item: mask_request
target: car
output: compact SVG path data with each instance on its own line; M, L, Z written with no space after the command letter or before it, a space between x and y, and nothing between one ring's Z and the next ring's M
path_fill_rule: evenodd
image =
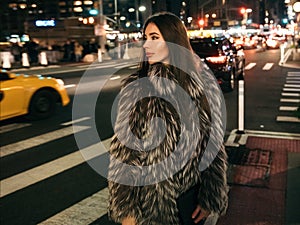
M18 116L25 115L30 119L36 120L50 117L55 111L57 104L59 103L63 106L65 106L71 101L64 86L64 82L60 79L53 78L48 76L18 74L2 70L0 73L0 121Z
M232 91L236 85L236 78L243 79L245 66L245 56L243 47L239 45L235 45L234 43L230 42L228 38L224 36L220 37L201 37L191 38L190 41L193 50L208 66L212 71L221 87L225 91Z

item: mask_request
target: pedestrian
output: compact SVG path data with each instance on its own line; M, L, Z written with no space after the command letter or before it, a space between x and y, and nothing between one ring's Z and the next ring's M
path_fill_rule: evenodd
M74 47L75 57L76 62L79 62L81 59L82 58L83 46L81 45L77 42L76 42Z
M118 103L116 120L114 126L114 134L110 148L110 158L108 175L109 201L109 216L113 221L126 225L170 225L203 224L208 216L212 214L222 215L226 212L228 197L228 189L226 177L227 163L227 157L223 143L223 137L215 134L222 133L221 112L216 112L219 117L215 118L215 109L210 103L205 91L210 88L205 85L204 78L206 74L213 77L210 71L192 51L185 27L179 17L167 12L162 12L150 16L144 24L143 33L144 40L143 49L143 58L137 71L124 80ZM216 92L213 98L217 106L221 101ZM219 88L217 82L213 79L210 85ZM185 98L186 93L189 97Z

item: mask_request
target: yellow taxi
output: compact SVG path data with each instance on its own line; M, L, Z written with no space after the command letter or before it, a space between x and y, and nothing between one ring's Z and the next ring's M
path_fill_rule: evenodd
M57 104L62 104L60 105L65 106L71 101L64 86L64 82L60 79L56 79L51 77L39 75L32 75L18 74L5 71L0 71L0 121L10 118L22 115L27 115L31 119L43 119L51 116L55 111Z

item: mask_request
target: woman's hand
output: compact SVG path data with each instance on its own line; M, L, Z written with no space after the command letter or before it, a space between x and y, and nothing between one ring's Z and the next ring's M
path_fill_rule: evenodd
M135 219L132 217L128 217L122 220L122 225L136 225Z
M207 218L209 215L211 213L205 210L201 209L202 208L198 205L194 211L192 215L192 217L194 221L195 224L199 223L202 219Z

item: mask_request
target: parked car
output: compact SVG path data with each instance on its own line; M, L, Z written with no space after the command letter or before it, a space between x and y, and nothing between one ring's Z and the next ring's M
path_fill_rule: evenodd
M212 37L208 38L194 38L189 40L194 51L208 66L213 72L221 87L225 91L231 91L235 88L237 78L243 79L244 74L245 62L245 55L242 46L233 44L225 37L219 37L215 38Z
M18 74L2 71L0 73L0 120L4 120L10 118L22 115L27 115L31 119L43 119L52 115L55 111L57 103L59 103L63 106L67 105L70 100L65 88L63 80L40 75L30 75Z

